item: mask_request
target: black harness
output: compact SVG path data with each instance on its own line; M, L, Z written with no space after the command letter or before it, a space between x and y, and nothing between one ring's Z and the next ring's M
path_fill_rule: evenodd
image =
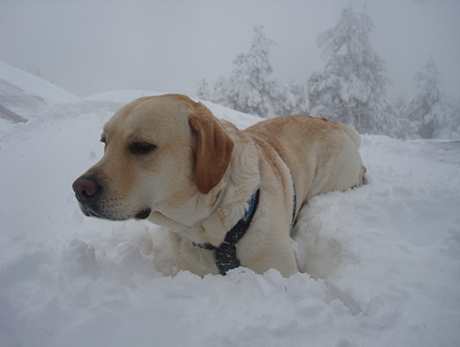
M221 275L226 275L226 272L230 270L238 267L241 265L236 253L236 243L242 238L249 227L255 214L259 202L260 192L260 187L252 197L251 197L249 209L245 212L245 216L227 233L223 242L217 247L209 243L203 244L199 244L193 243L194 245L207 250L213 250L215 261Z
M259 203L260 191L260 187L252 196L249 202L249 207L242 219L227 233L223 242L217 247L209 243L201 244L193 243L193 245L207 250L213 250L215 261L221 275L226 275L227 271L239 267L241 264L237 256L236 247L237 242L242 238L249 227L253 219ZM293 206L293 212L291 225L294 223L296 214L297 202L295 185L293 180L294 197Z

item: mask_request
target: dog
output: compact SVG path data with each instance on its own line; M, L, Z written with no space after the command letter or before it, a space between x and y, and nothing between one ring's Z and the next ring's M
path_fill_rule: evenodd
M200 275L225 273L232 268L243 266L261 274L274 267L286 278L298 271L290 234L298 211L310 198L324 193L347 190L365 183L364 175L366 171L359 152L360 136L353 128L341 123L303 115L290 115L264 120L244 130L239 129L229 122L217 119L207 107L183 95L168 94L140 98L122 107L104 126L101 141L105 144L104 155L97 163L73 183L73 189L84 215L113 220L144 219L168 229L168 240L177 268Z

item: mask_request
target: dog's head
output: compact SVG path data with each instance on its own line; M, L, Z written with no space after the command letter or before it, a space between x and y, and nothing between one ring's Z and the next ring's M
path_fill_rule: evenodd
M84 214L112 220L145 219L162 204L179 204L192 194L208 194L222 179L230 162L233 146L232 141L220 123L205 106L181 95L164 95L140 98L118 110L104 127L101 140L105 144L104 157L74 182L72 186Z

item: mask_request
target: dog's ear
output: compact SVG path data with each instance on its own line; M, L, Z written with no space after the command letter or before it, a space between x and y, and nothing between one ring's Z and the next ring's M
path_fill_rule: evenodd
M196 103L194 108L196 112L189 119L189 123L197 141L195 172L195 183L199 192L203 194L208 194L222 179L229 165L234 144L225 130L220 123L206 107L200 103Z

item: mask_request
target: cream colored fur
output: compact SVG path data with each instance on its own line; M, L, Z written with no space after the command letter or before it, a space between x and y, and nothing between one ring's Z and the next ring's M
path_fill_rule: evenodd
M169 243L178 268L191 271L199 275L219 274L211 251L194 246L192 242L219 245L227 233L242 217L254 192L260 187L260 202L250 228L237 244L237 254L242 265L262 274L271 268L276 268L286 277L298 272L290 237L295 184L297 199L297 212L312 196L337 190L342 191L363 184L365 171L358 149L361 140L355 130L343 124L302 115L281 117L263 121L243 131L226 121L218 121L207 108L182 95L164 95L138 99L117 112L105 126L103 135L106 145L105 156L82 176L95 178L102 188L95 208L101 218L120 220L132 218L142 209L152 210L147 220L169 229ZM127 150L135 142L155 144L156 149L148 154L134 154Z

